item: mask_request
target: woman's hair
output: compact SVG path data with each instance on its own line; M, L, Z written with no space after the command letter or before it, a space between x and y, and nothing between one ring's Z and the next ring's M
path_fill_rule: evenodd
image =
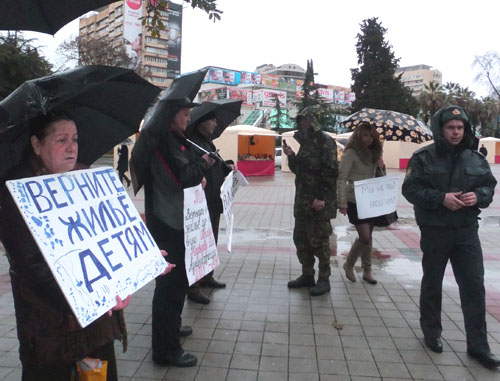
M35 118L30 121L30 136L36 136L41 142L46 136L50 134L50 127L52 123L63 120L66 121L72 121L72 119L66 114L61 111L53 111L46 113L48 114L43 114Z
M365 157L369 161L376 162L379 158L381 154L382 150L382 145L380 141L380 136L376 129L367 122L362 122L357 125L347 143L345 146L344 150L351 148L355 149L358 153L364 162ZM367 147L362 141L361 136L365 132L369 132L373 138L371 145Z

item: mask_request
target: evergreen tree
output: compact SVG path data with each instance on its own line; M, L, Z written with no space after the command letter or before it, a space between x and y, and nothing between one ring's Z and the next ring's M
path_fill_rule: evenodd
M14 90L26 81L51 74L52 65L39 53L38 48L34 46L34 40L30 39L25 39L22 34L15 32L0 37L0 100L8 96Z
M362 30L357 36L356 50L358 59L358 68L351 69L353 84L352 88L356 97L351 109L353 113L366 107L398 111L416 116L418 112L418 102L412 95L410 90L403 85L400 76L395 76L395 72L398 67L399 59L395 57L391 47L385 39L386 28L382 27L377 18L364 19L360 25Z
M313 63L312 59L307 61L307 66L304 81L302 85L303 97L298 105L298 110L299 112L308 106L316 104L316 103L313 97L314 83L314 74Z

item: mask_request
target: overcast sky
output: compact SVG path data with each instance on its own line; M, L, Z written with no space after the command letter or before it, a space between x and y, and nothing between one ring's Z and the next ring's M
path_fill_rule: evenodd
M398 1L394 0L353 0L341 2L326 0L217 0L219 9L223 10L222 20L213 23L204 12L184 6L183 24L182 72L188 72L206 66L217 66L229 69L252 71L259 65L267 63L277 65L294 62L305 69L307 59L313 59L316 75L316 82L347 87L351 85L350 69L358 66L355 45L362 20L376 16L387 30L386 39L392 46L395 56L400 58L400 66L425 64L440 70L443 75L443 83L450 81L466 86L480 96L487 95L489 88L474 82L475 73L471 66L475 55L483 55L489 50L500 51L498 32L500 9L500 0L455 1L441 0ZM46 52L52 62L56 62L54 50L60 41L78 33L78 22L72 22L53 37L40 34L29 34L40 38L40 44L47 46Z

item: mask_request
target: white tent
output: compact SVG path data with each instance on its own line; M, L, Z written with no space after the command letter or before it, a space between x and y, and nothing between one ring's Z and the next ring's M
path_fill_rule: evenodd
M487 138L482 138L479 143L479 147L484 144L484 145L488 152L486 157L487 161L491 164L496 163L500 163L500 139L492 137L485 137Z

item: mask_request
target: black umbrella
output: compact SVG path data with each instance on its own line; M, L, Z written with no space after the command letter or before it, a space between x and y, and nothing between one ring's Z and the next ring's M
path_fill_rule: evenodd
M172 82L168 89L163 92L160 98L148 112L145 118L144 124L138 139L132 151L131 159L130 163L133 186L135 194L141 188L149 171L149 162L157 147L162 132L167 128L166 123L169 123L173 116L172 112L179 110L182 107L192 107L196 105L193 100L197 94L199 89L208 69L204 69L187 74L177 78Z
M199 120L210 113L214 113L217 120L217 126L210 139L215 139L220 136L227 126L240 116L241 107L243 100L223 99L212 101L204 102L199 106L192 109L190 114L191 120L186 132L188 136L191 134L193 129Z
M369 108L365 108L347 117L348 118L341 122L345 127L353 129L361 122L367 122L375 128L383 138L389 141L402 141L420 143L428 141L433 139L431 130L422 123L416 120L413 116L403 113L386 110L373 109Z
M79 138L79 149L78 162L89 165L105 153L131 135L137 132L141 121L147 108L161 90L143 79L130 69L104 66L86 66L62 73L27 81L1 102L0 107L8 112L8 121L0 126L0 176L18 163L24 150L29 143L30 132L29 127L29 120L53 110L62 111L76 122Z
M2 9L0 13L0 30L27 30L51 34L55 34L58 30L71 21L88 12L109 4L116 0L3 0L1 3Z

